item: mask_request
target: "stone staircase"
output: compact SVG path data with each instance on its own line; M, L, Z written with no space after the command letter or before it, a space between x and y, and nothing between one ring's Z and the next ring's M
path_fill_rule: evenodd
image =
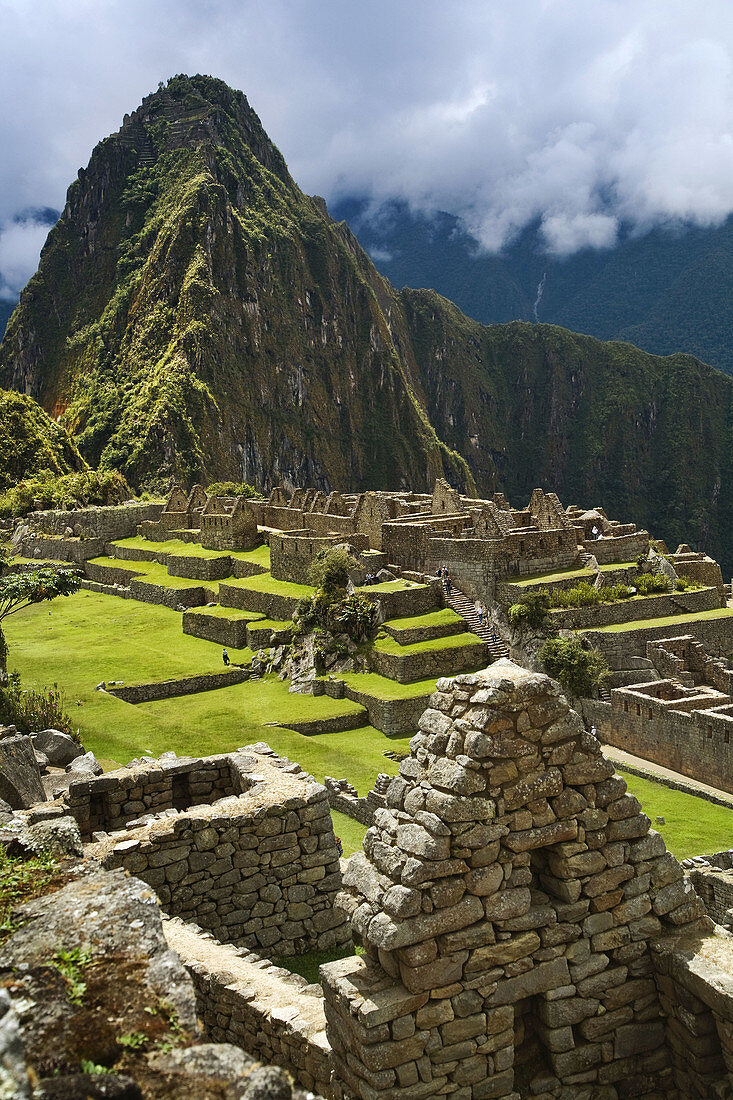
M509 649L494 633L492 637L492 628L485 623L481 626L475 608L476 603L453 585L450 596L445 595L445 602L464 619L468 626L469 630L478 636L487 644L492 661L509 656Z

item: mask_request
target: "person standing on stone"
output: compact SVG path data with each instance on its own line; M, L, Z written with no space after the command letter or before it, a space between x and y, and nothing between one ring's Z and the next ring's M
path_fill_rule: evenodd
M222 651L222 659L225 666L229 666L230 661L226 647Z
M452 589L452 582L450 572L446 569L444 572L444 579L446 595L450 597Z
M483 627L483 607L480 601L477 600L475 604L475 611L479 622L479 626Z

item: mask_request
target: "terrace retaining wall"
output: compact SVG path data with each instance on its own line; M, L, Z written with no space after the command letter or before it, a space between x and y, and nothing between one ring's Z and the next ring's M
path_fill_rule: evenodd
M217 689L241 683L249 679L249 671L239 668L230 668L218 672L135 685L125 685L108 689L108 693L128 703L135 705L170 698L189 695Z
M231 1042L258 1056L266 1065L274 1064L287 1070L299 1085L329 1100L333 1095L330 1085L330 1046L326 1037L321 988L246 949L218 943L195 925L185 924L176 918L164 920L164 931L169 944L177 953L193 979L198 1013L208 1038L215 1042Z

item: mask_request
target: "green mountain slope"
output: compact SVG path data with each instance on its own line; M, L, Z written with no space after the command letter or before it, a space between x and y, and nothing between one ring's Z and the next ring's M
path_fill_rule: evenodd
M733 563L730 460L732 380L687 356L657 359L626 344L607 344L550 326L521 324L482 326L431 291L398 291L378 273L346 225L332 222L322 201L303 196L243 95L208 77L176 78L150 98L94 151L89 165L69 190L67 204L43 251L39 271L26 288L0 348L0 383L31 394L71 429L85 458L97 467L117 467L136 485L161 483L167 477L244 479L266 488L282 480L347 490L407 486L425 490L437 475L485 493L501 487L519 502L536 484L648 525L662 537L700 543ZM508 307L518 290L506 280L498 297Z
M174 474L186 481L203 475L259 482L283 478L302 484L425 485L437 473L470 484L465 464L441 445L423 412L389 330L390 290L347 229L332 224L322 203L302 195L243 95L210 78L174 79L95 149L88 167L69 190L66 206L44 249L38 273L26 287L0 349L0 379L34 395L69 427L92 465L114 466L137 484Z
M382 273L398 286L430 287L454 301L467 314L484 323L537 319L607 339L629 340L654 354L689 353L733 374L733 347L729 338L733 319L733 216L717 227L678 226L658 227L642 235L623 232L615 248L585 249L563 259L547 255L537 224L529 227L498 254L481 253L457 217L444 213L428 218L398 202L387 203L375 213L364 202L342 199L335 208L335 215L348 221ZM541 282L542 294L534 310Z
M68 434L61 426L55 423L33 399L23 394L0 390L0 491L22 479L46 470L61 474L83 469L86 465Z

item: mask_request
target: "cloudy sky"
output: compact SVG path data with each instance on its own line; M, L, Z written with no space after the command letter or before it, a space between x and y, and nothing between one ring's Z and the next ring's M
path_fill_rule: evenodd
M559 254L613 244L621 220L643 229L659 222L717 223L733 210L733 5L730 0L63 0L0 0L0 295L12 298L34 270L46 229L27 212L39 207L62 208L66 188L99 139L118 128L124 115L163 80L178 72L209 72L244 90L302 188L330 199L353 193L380 201L396 195L422 210L445 209L461 215L483 248L495 251L528 221L540 218L548 249Z

